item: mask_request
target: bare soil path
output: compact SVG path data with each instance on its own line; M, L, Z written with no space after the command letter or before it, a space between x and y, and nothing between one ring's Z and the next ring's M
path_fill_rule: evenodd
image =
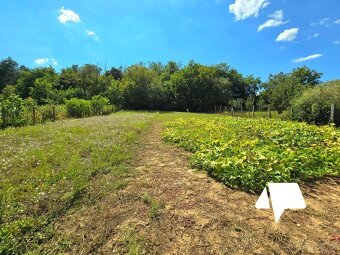
M274 221L272 210L256 210L254 206L258 196L229 188L213 179L204 172L192 169L189 164L189 153L163 142L161 138L162 126L159 122L149 128L140 142L134 167L137 172L131 179L125 189L115 192L92 206L62 219L56 226L57 230L73 242L70 248L70 254L214 254L340 254L340 241L330 240L334 236L340 235L340 180L332 179L316 183L312 187L301 186L307 205L307 209L294 211L290 210L284 212L278 225Z

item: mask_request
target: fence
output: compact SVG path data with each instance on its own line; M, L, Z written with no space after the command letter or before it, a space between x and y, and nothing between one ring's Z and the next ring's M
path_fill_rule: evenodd
M269 105L262 107L256 111L254 104L249 112L249 109L245 109L241 106L240 108L236 108L233 106L229 107L225 106L215 106L215 113L223 114L227 114L231 116L241 117L254 118L266 118L270 119L275 118L273 119L289 120L293 121L294 120L300 120L294 116L294 109L293 107L289 107L289 109L279 114L277 111L273 110L272 109L270 105ZM332 124L336 123L335 120L335 104L333 103L330 107L330 111L329 117L325 116L327 120L327 124ZM304 121L306 120L302 120L300 121Z

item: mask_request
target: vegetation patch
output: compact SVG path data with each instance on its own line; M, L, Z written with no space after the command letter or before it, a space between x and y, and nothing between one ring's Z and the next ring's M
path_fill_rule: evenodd
M192 152L192 164L196 167L205 170L231 187L236 187L259 192L268 182L297 182L314 178L318 178L328 175L338 176L340 167L340 131L332 126L319 127L303 123L287 122L278 120L252 119L226 117L224 118L197 118L179 119L165 124L164 139Z
M154 115L150 114L124 112L106 116L67 120L43 125L31 126L18 129L12 128L0 131L0 228L0 254L21 254L27 252L45 253L52 248L44 246L53 236L53 226L55 221L63 215L70 213L79 206L85 206L94 203L110 192L124 188L127 184L127 178L130 174L128 165L133 153L131 149L137 134L150 122Z

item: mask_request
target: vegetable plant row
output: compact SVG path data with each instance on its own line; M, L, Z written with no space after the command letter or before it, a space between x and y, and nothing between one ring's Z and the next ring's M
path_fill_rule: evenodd
M299 182L327 176L339 176L340 162L340 131L332 126L319 127L302 123L279 121L281 120L250 119L228 117L204 119L197 118L179 119L175 121L165 123L164 139L194 153L191 158L193 166L206 171L229 186L254 191L259 191L269 182Z

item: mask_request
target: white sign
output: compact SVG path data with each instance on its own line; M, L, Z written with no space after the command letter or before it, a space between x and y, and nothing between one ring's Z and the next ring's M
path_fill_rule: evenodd
M304 209L306 206L305 202L298 184L296 183L270 183L268 184L271 200L271 202L274 214L275 222L278 222L285 209ZM267 188L264 189L256 203L255 207L258 209L270 209L270 205L268 196L267 192Z

